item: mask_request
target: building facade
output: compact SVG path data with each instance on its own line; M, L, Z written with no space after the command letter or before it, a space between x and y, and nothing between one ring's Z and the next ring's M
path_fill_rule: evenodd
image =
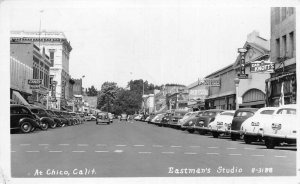
M198 110L202 110L205 109L205 100L208 96L208 87L200 84L199 80L187 86L188 92L188 107L194 110L194 111Z
M49 56L46 54L44 49L42 50L33 43L31 42L11 40L10 48L10 52L11 57L16 59L11 60L11 72L12 76L11 81L11 89L15 89L15 84L22 83L23 89L23 93L25 92L29 95L24 95L28 103L39 105L47 108L49 98L47 100L50 90L50 67L52 67ZM40 81L40 84L33 87L29 85L29 80L36 80ZM21 68L17 67L20 63L15 61L20 61L24 67ZM16 72L19 74L23 73L23 75L18 77L14 76ZM18 70L22 69L23 71Z
M82 79L73 79L75 82L73 87L73 91L74 95L83 95L82 84Z
M283 86L284 96L284 103L287 104L296 103L297 90L296 73L296 12L296 7L272 7L271 10L271 57L271 61L275 63L275 72L271 74L270 78L266 80L267 102L269 106L279 106L279 99L281 95L281 89Z
M50 69L50 75L53 81L56 81L55 92L55 100L51 102L52 108L61 109L66 109L67 101L70 100L69 91L69 81L70 77L69 72L69 63L70 53L72 48L66 37L63 32L48 32L42 31L44 32L20 31L11 31L11 39L17 41L22 42L26 41L27 42L32 42L40 48L45 49L45 53L49 56L49 60L52 66Z

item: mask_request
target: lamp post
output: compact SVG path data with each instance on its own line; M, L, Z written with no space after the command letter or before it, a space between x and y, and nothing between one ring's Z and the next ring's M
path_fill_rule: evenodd
M240 80L238 77L234 79L234 81L236 89L236 106L235 110L237 110L239 107L238 98L239 88L239 84Z

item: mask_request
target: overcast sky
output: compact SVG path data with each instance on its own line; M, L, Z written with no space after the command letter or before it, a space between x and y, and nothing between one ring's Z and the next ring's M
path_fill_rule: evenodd
M270 7L238 6L230 6L194 3L196 1L165 1L153 3L149 1L126 1L104 1L89 1L90 3L82 1L55 3L51 2L43 3L11 2L11 9L9 18L11 30L39 30L40 10L45 10L41 15L42 29L50 31L56 30L64 32L70 42L73 49L70 55L70 74L74 79L85 75L83 87L94 85L98 90L104 81L113 81L124 88L130 79L143 79L158 85L166 83L176 83L188 85L223 67L233 63L238 55L237 48L243 46L249 33L255 30L259 31L261 37L270 39Z

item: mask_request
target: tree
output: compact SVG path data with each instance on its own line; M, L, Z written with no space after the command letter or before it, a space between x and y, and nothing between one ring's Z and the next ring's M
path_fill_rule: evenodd
M89 89L88 87L86 92L87 96L97 96L98 94L98 92L96 88L92 85Z
M142 98L141 95L133 91L128 90L124 89L121 89L118 93L113 109L113 112L116 114L126 113L129 114L133 114L141 108L141 102Z
M97 108L104 111L110 111L112 105L114 104L114 100L116 99L117 93L119 89L117 85L117 83L113 82L106 82L102 84L101 89L98 95L97 100Z

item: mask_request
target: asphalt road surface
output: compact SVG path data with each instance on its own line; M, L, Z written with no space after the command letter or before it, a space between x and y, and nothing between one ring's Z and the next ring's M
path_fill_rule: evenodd
M273 150L269 150L261 143L248 145L241 141L232 141L227 137L222 137L218 139L208 135L203 136L196 133L191 134L186 131L177 130L172 128L160 127L142 122L133 121L131 122L120 122L116 119L112 125L96 125L94 120L80 125L51 129L44 131L37 131L30 134L11 134L11 157L12 177L178 177L225 176L296 176L296 153L297 151L295 146L283 147L277 147Z

